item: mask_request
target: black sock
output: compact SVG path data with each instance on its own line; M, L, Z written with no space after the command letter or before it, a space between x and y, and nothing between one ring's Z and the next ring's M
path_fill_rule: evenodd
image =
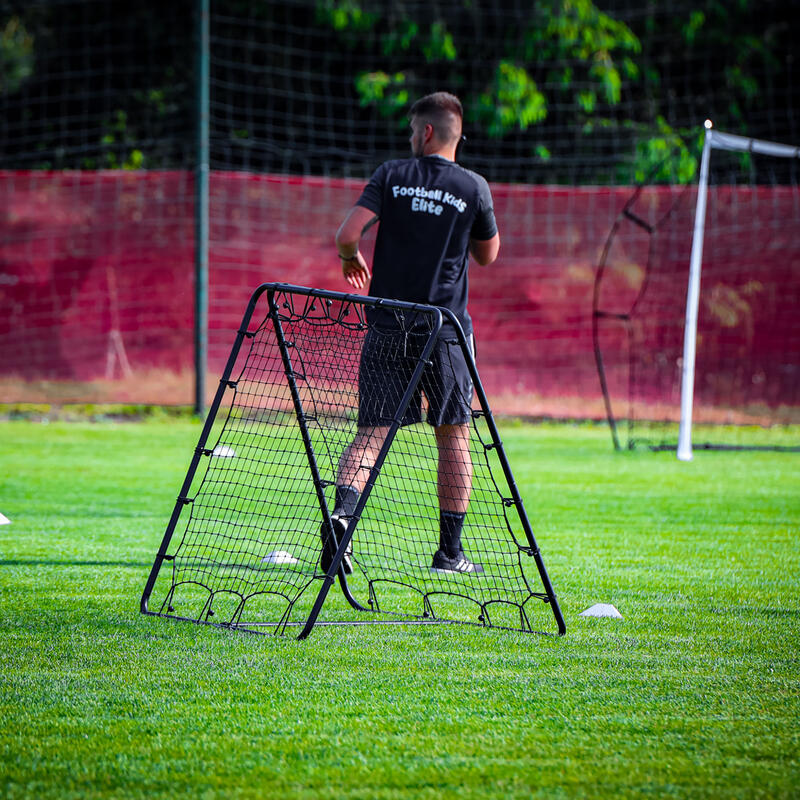
M337 485L336 490L335 499L334 514L341 516L352 516L361 493L355 488L351 486Z
M461 544L461 537L462 529L466 514L442 510L440 512L440 549L443 550L448 557L452 558L456 556L462 551Z

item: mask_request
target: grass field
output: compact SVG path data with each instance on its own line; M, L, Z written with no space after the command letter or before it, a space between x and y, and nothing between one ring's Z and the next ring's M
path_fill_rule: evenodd
M565 638L456 627L318 627L307 641L235 633L139 615L138 600L200 429L196 423L175 420L120 424L0 422L0 510L12 523L0 527L0 796L5 798L182 797L424 798L567 797L800 797L800 456L780 453L700 453L687 465L668 453L613 453L605 427L504 425L500 430L567 621ZM624 619L586 619L578 613L597 602L615 604Z

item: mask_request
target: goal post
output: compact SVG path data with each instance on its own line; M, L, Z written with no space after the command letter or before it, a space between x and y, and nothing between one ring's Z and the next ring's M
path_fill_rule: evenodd
M470 623L488 627L564 634L565 623L479 377L469 343L455 317L446 309L275 283L261 285L251 297L141 598L141 612L248 631L283 633L292 628L304 639L316 625L392 622L405 624ZM440 457L434 429L421 419L436 390L426 376L432 358L456 351L462 353L474 386L474 397L461 398L468 409L469 500L461 540L465 554L482 569L463 573L432 568L432 558L440 543ZM365 478L356 506L334 526L334 497L345 452L365 430L375 430L374 455L358 464ZM365 344L369 336L369 350L393 363L385 378L368 386ZM363 395L381 390L380 426L365 428ZM338 579L340 593L330 592Z
M710 122L706 121L698 187L687 293L682 366L681 395L681 409L677 450L677 459L685 461L692 460L691 431L697 328L697 318L699 306L700 280L707 199L709 161L712 144L712 131Z
M800 158L800 148L736 135L714 130L710 120L706 120L698 188L687 294L681 388L681 410L677 451L677 459L688 462L693 459L692 436L692 420L697 342L697 328L709 175L709 163L712 149L727 150L733 152L755 153L780 158Z
M800 452L800 324L800 163L800 148L721 132L706 124L698 179L692 183L664 182L659 168L634 189L612 225L599 258L593 291L592 330L596 365L615 449L640 447L673 451L686 462L697 449L767 450Z

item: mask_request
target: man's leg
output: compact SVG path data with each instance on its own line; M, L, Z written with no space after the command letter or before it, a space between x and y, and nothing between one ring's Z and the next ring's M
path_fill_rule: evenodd
M469 561L464 554L460 539L471 492L472 480L472 464L469 446L470 424L436 426L435 430L438 452L438 494L440 513L440 536L439 549L433 559L433 569L442 572L483 572L481 565Z
M352 515L385 439L389 431L389 427L359 427L356 436L342 454L338 466L334 507L332 514L337 540L344 534L348 523L348 519ZM333 557L332 547L327 547L328 541L327 532L324 526L321 532L324 546L321 565L326 573ZM353 548L349 548L343 560L344 569L347 574L352 572L351 554Z
M468 423L461 425L441 425L435 428L435 432L438 451L438 497L440 509L459 514L465 514L468 506L472 481L472 465L469 447L470 427Z
M375 427L358 427L356 435L351 443L344 451L340 457L337 474L337 487L350 487L360 494L364 487L382 446L390 429L389 425ZM352 513L352 509L348 509L348 513Z

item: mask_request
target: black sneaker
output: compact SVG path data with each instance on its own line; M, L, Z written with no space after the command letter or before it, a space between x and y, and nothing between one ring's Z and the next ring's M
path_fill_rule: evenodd
M461 551L453 557L447 555L444 550L440 549L434 554L431 571L439 573L471 573L475 574L484 572L483 566L467 559L463 551Z
M327 536L327 528L323 522L320 532L323 545L321 557L321 568L323 572L327 574L336 551L333 541L333 537ZM346 530L346 525L345 520L336 516L331 516L337 542L340 541ZM352 561L352 541L350 542L342 560L342 565L346 574L352 574L353 570Z

